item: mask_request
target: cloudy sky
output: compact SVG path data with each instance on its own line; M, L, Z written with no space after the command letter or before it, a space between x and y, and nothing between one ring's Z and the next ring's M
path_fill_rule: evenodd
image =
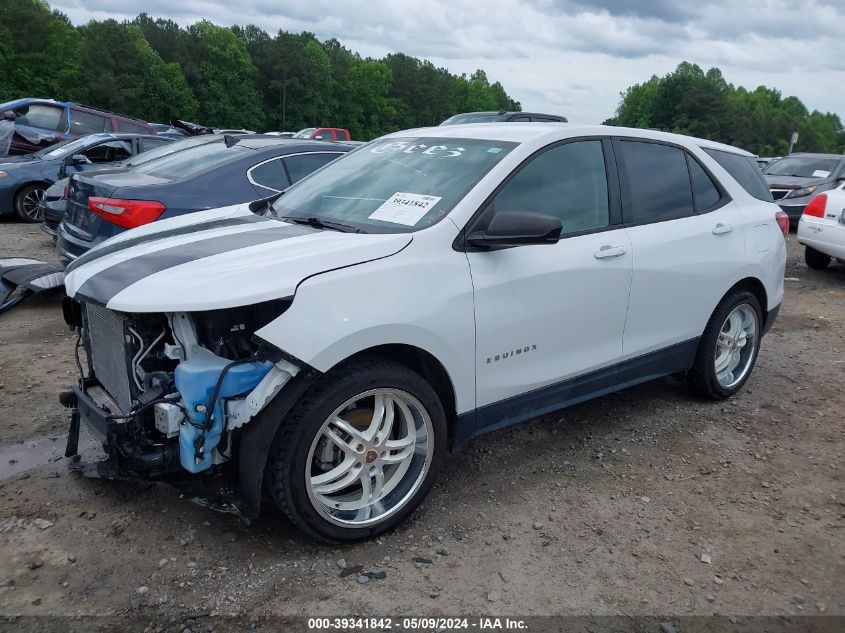
M130 18L142 11L187 25L202 18L224 25L253 23L272 33L279 29L314 32L321 39L335 37L361 55L379 57L394 51L425 58L456 73L470 73L480 66L492 81L501 81L509 93L523 104L523 109L565 114L573 123L599 123L614 112L622 89L670 71L683 59L704 67L719 66L728 81L751 89L761 84L778 88L785 95L797 95L809 109L837 112L845 121L845 5L843 0L550 0L262 0L152 0L134 3L123 0L52 0L51 5L67 14L76 25L92 19Z

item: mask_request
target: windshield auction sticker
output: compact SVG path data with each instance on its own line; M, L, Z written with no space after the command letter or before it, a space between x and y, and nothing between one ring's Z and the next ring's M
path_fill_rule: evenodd
M401 192L396 192L369 215L369 219L378 220L408 226L414 226L440 201L441 197L420 194Z

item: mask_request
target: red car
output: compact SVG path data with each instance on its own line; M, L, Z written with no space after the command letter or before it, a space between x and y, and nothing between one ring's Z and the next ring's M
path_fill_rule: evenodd
M50 99L30 98L23 98L0 104L0 118L7 112L14 112L15 130L9 151L9 155L28 154L66 139L96 133L110 133L157 134L156 129L146 122L129 117L69 102L61 102Z
M316 127L302 129L291 138L304 139L309 139L329 141L350 141L351 137L348 130L340 128Z

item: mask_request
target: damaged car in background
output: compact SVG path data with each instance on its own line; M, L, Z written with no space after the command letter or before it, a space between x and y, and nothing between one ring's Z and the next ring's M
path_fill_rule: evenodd
M96 466L100 477L228 476L235 487L234 505L247 517L257 517L266 492L307 535L330 541L357 541L389 530L409 516L429 492L447 453L475 436L664 375L683 374L694 394L713 399L729 398L744 386L782 301L787 217L774 205L752 154L710 141L634 129L498 123L439 127L394 133L347 154L271 198L162 220L117 235L80 256L67 267L65 320L78 330L80 381L60 398L72 412L66 455L76 454L81 422L100 440L107 457Z

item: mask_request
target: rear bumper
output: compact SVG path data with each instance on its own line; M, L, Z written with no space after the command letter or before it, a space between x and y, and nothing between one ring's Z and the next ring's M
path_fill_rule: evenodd
M840 222L818 221L813 218L804 218L799 222L797 237L800 244L810 247L822 253L841 260L845 258L845 225Z

